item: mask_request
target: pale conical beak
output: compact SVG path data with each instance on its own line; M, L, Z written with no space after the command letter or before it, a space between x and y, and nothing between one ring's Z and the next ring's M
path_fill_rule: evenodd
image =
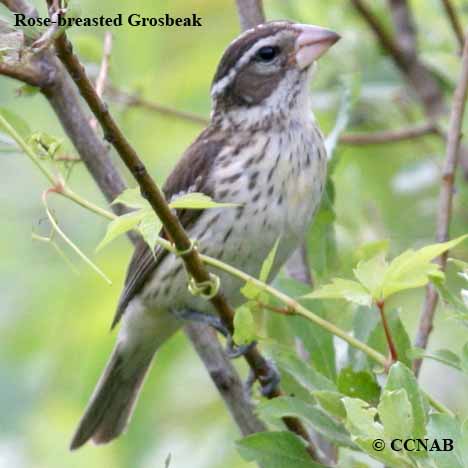
M299 68L303 69L309 66L320 57L342 37L333 31L317 26L299 24L295 26L299 30L299 34L296 40L296 61Z

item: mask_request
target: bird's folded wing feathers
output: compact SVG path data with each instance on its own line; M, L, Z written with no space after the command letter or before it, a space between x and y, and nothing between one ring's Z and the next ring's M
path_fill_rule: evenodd
M176 196L192 192L200 192L213 197L213 190L210 179L210 174L214 160L221 150L225 141L223 135L208 127L186 151L168 178L163 188L166 199L169 201ZM112 324L112 328L119 322L132 298L142 289L160 263L169 252L157 245L154 254L144 241L138 241L128 268L125 283ZM196 221L204 210L183 210L177 210L178 216L184 229L189 229ZM163 229L160 235L167 238Z

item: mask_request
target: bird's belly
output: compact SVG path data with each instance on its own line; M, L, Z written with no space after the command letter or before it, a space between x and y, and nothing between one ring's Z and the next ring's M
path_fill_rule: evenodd
M298 142L294 149L283 150L281 144L271 143L266 153L259 150L267 147L261 139L257 144L258 151L232 161L228 166L220 165L214 176L218 183L214 197L215 201L239 203L237 207L208 209L203 212L188 233L191 238L197 240L199 250L203 253L216 258L254 277L258 277L263 263L279 238L279 243L270 276L271 280L302 240L313 215L320 202L326 175L326 157L320 146L304 137L291 139ZM187 287L187 275L181 265L181 260L169 254L158 267L142 295L150 308L174 308L191 307L199 310L213 312L209 301L191 295ZM234 308L244 302L240 290L243 283L229 274L210 268L221 280L222 292ZM264 158L246 167L246 161L252 161L258 155Z

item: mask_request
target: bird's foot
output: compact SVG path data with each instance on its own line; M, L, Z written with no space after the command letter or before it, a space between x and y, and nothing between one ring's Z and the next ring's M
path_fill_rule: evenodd
M280 375L276 367L272 361L268 361L268 371L265 375L258 378L260 385L260 390L263 397L269 397L273 395L277 388L280 382ZM252 370L251 370L245 384L247 392L249 396L251 395L253 386L255 382L256 378Z
M178 319L192 321L198 323L202 323L210 326L223 335L227 339L226 353L230 359L234 359L244 355L256 345L255 341L246 345L237 346L234 342L231 334L220 318L214 315L191 309L183 309L181 310L173 310L173 313Z
M245 345L237 345L234 341L231 334L226 337L227 341L226 352L230 359L235 359L243 356L248 353L251 349L255 347L257 343L254 341Z

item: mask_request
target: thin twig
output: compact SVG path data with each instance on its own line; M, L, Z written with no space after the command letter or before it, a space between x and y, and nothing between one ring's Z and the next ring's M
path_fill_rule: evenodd
M56 41L56 49L59 57L104 131L105 137L114 147L122 160L138 183L142 192L161 221L178 251L190 251L182 258L189 274L199 283L210 282L209 273L202 261L196 249L191 249L192 244L178 219L171 210L166 201L164 196L147 171L145 166L134 149L127 140L111 115L107 107L97 94L82 65L72 51L72 47L64 33ZM259 353L258 348L254 347L245 354L245 358L260 383L265 382L267 377L270 373L270 363ZM210 300L212 304L229 330L233 333L233 319L234 313L222 295L219 293ZM283 418L289 429L303 437L309 442L309 450L312 456L316 457L315 450L306 430L300 421L295 418ZM275 388L266 397L273 398L282 395L280 388Z
M391 143L414 139L432 134L439 134L440 130L437 124L430 122L424 124L412 127L402 129L368 133L348 133L341 136L340 143L350 145L366 145Z
M385 335L390 354L391 361L392 363L398 361L398 355L397 351L392 335L385 313L385 305L383 301L378 301L376 305L379 310L381 318L383 328L384 328Z
M104 39L103 54L101 64L95 86L97 95L102 98L105 89L110 63L110 59L112 47L112 34L106 31ZM97 127L97 122L96 118L93 118L90 123L91 126L95 131Z
M236 4L238 12L241 28L242 30L246 30L252 28L261 23L265 22L265 16L263 7L262 0L236 0Z
M459 48L460 52L462 52L464 43L464 36L462 24L454 6L451 0L441 0L446 14L448 18L457 41Z
M48 205L48 195L57 191L55 188L50 188L42 193L42 202L49 221L53 228L65 242L84 262L100 276L110 285L112 285L112 282L98 266L94 264L64 232L59 226L52 213Z
M138 107L170 117L177 118L204 126L209 125L209 119L194 113L183 111L148 100L141 97L136 94L131 94L112 86L107 87L106 94L110 99L129 107Z
M52 25L37 39L33 42L31 46L34 52L37 53L49 47L54 41L58 36L62 27L59 26L59 22L58 20L60 16L66 13L66 9L59 9L59 10L51 12L50 17Z
M463 119L466 103L468 84L468 33L466 34L463 53L461 74L454 94L447 141L446 156L442 177L437 220L436 242L446 242L449 238L449 230L452 213L455 176L459 158ZM415 342L415 346L425 349L428 343L429 337L433 327L433 321L438 299L438 295L436 290L431 284L427 289ZM446 252L436 260L443 272L446 266L448 252ZM421 360L416 360L414 364L415 372L417 376L421 367Z

